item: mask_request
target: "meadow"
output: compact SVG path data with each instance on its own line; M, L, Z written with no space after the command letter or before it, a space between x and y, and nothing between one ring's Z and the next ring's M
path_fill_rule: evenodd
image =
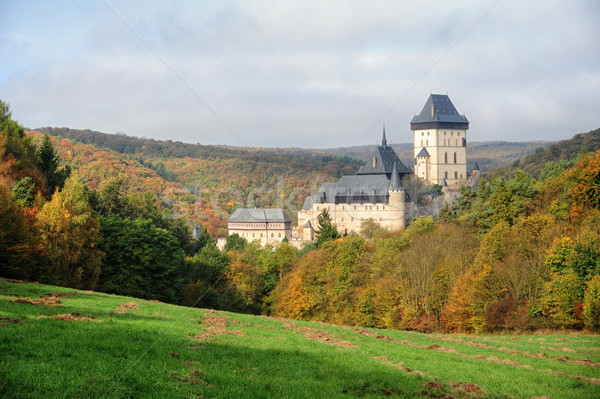
M160 302L45 285L0 279L0 396L5 398L370 398L386 396L404 398L422 397L439 398L600 398L600 336L570 333L523 335L448 335L340 326L169 305Z

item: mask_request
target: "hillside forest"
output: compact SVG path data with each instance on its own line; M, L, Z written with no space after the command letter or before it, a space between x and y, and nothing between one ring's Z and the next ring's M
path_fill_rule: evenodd
M360 233L341 236L323 214L319 241L299 251L286 242L266 249L235 236L228 237L224 252L215 246L215 236L224 234L224 219L241 201L251 199L256 206L280 206L292 210L320 183L356 171L361 161L320 151L247 149L182 144L64 129L26 132L13 118L7 103L0 102L0 271L2 277L126 295L191 306L349 325L395 329L476 333L508 330L567 329L600 330L600 129L549 146L486 174L476 190L464 186L455 203L444 208L437 220L430 217L414 220L405 231L392 233L367 220Z

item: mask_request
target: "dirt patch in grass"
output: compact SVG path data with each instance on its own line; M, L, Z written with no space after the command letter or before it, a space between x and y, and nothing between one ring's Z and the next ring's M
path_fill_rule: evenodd
M467 341L453 337L437 336L432 335L431 338L443 341L458 343L469 346L484 348L508 353L533 358L543 358L593 367L600 367L600 363L595 363L588 359L572 359L567 356L555 356L549 355L544 352L538 353L533 353L526 351L521 351L504 347L498 347L471 340ZM558 345L563 347L561 348L557 348L543 347L543 349L566 352L569 353L575 353L577 352L561 344L549 344L552 345ZM427 349L433 349L440 345L433 344ZM442 351L444 350L436 349Z
M334 335L324 330L307 327L302 327L286 319L280 318L275 318L283 323L285 327L293 331L302 335L308 339L312 341L325 343L330 345L335 346L350 348L359 348L359 346L354 345L348 341L337 339L343 337L343 335Z
M0 326L5 326L11 324L16 324L20 323L21 319L17 318L4 317L0 317Z
M56 307L61 305L61 301L55 296L42 296L38 299L34 299L23 297L18 298L13 302L22 304L41 305L51 307Z
M459 384L453 383L455 384L450 384L455 387L454 388L453 392L456 393L464 393L474 395L485 395L486 393L482 388L477 385L473 383L457 383Z
M171 375L171 378L185 383L203 385L208 387L212 386L201 377L204 377L204 372L197 370L192 370L188 376L184 376L176 374Z
M94 315L80 316L80 314L76 312L72 312L72 313L56 315L52 316L41 315L39 318L43 319L46 318L61 320L76 321L91 321L96 318L95 317Z
M430 381L421 386L423 387L421 388L433 389L442 390L444 389L444 385L439 382L435 381Z
M398 363L394 363L389 360L386 356L378 356L376 357L371 357L371 359L395 368L402 371L411 371L413 370L408 367L404 366L403 362Z
M227 330L229 316L219 314L217 311L207 309L201 320L201 324L205 327L204 330L195 335L191 335L190 337L199 342L205 342L211 340L220 335L235 335L239 336L244 334L244 332L240 330Z
M377 339L383 339L387 341L405 345L417 348L432 350L453 354L462 357L503 364L525 369L535 370L535 368L529 365L523 364L507 359L502 360L495 356L486 357L482 355L469 355L458 351L453 348L448 348L435 344L427 346L403 340L396 340L388 337L384 337L379 334L366 330L350 327L346 328L355 331L360 334L371 336ZM567 356L557 357L550 356L545 353L533 354L527 352L511 351L511 353L518 353L525 356L552 359L583 365L594 367L600 367L600 363L595 363L588 359L572 359ZM432 338L461 343L469 346L469 341L465 341L451 337L441 337L429 336ZM565 377L583 380L594 384L598 384L597 379L591 378L568 375L564 374ZM557 372L550 370L538 370L553 375ZM490 349L500 349L490 345ZM487 349L488 345L484 344Z
M143 310L138 307L139 302L127 302L129 303L119 304L114 310L115 313L119 313L122 314L127 312L130 310L136 310L140 311Z

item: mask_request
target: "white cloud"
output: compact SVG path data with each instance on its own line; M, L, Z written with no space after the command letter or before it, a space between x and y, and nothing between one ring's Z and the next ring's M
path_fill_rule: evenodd
M41 1L4 4L0 14L0 57L5 60L0 67L0 97L11 104L15 116L26 126L67 126L111 132L122 131L132 135L206 143L243 144L190 91L186 84L250 145L321 147L354 145L367 132L360 144L379 141L380 127L368 130L397 100L398 104L385 117L391 142L410 142L409 120L419 112L430 92L448 92L460 112L471 120L471 137L478 140L515 140L558 139L598 127L600 103L600 33L597 2L581 0L566 3L556 0L518 3L502 0L404 97L407 91L494 2L473 0L445 3L434 1L307 1L257 1L181 2L109 1L110 8L184 81L184 85L100 2L59 2L50 7Z

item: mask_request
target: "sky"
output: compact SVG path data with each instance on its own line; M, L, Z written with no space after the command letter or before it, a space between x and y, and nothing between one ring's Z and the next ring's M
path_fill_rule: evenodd
M66 127L193 143L241 146L323 148L379 143L384 122L389 143L411 143L410 119L421 111L430 93L448 94L459 112L470 120L469 141L504 141L559 140L600 127L600 3L596 0L465 0L443 1L421 0L236 1L48 0L0 0L0 99L10 104L14 119L26 127Z

